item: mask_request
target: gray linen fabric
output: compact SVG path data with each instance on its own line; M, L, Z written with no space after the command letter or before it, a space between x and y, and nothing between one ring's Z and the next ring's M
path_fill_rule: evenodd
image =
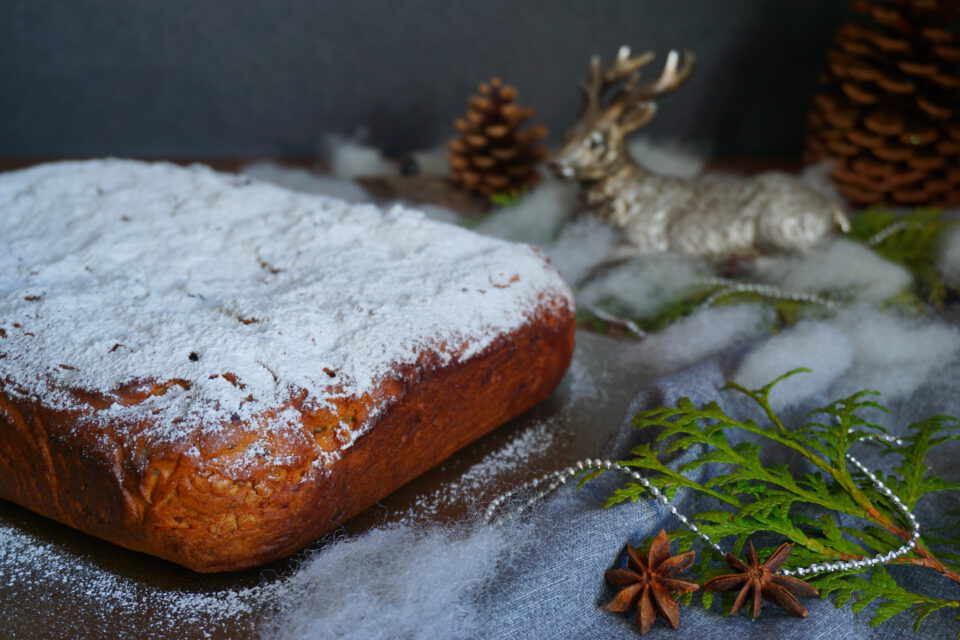
M579 490L569 484L548 500L521 527L519 548L512 556L513 561L483 591L481 609L483 622L477 639L570 639L585 638L634 639L638 637L634 614L611 614L600 609L616 593L603 579L604 570L622 565L625 542L638 545L661 529L671 530L681 526L668 510L651 500L602 509L603 501L624 477L610 472ZM756 622L744 615L724 617L717 601L709 612L697 605L681 608L681 628L674 632L659 618L647 638L818 639L951 638L960 630L960 623L950 614L930 616L919 634L911 632L912 618L901 614L877 629L869 626L870 612L854 614L849 606L837 609L828 601L812 598L803 600L811 615L805 619L793 618L768 602ZM716 400L737 416L749 409L733 392L719 391L739 357L731 353L723 358L659 379L641 391L631 405L622 428L606 454L612 458L623 458L641 434L629 426L629 418L640 410L672 404L685 395L698 404ZM893 419L902 422L935 413L958 413L960 402L945 381L958 379L960 365L952 365L911 398L893 408ZM960 508L954 496L946 494L919 504L918 515L927 526L947 524L945 513ZM925 569L905 568L895 575L933 592L957 593L958 586ZM932 461L937 472L957 480L956 464L951 467L950 451L945 451ZM863 446L858 451L865 463L876 469L892 463ZM810 398L789 414L794 420L831 397ZM685 513L692 514L697 506L681 495L675 503ZM672 461L676 466L699 454L689 449Z

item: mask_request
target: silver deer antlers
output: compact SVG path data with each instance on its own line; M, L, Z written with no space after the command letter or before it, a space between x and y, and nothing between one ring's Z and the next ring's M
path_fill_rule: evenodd
M639 70L655 58L650 52L632 58L628 47L621 48L611 68L602 71L599 57L592 57L588 81L581 85L585 98L578 121L567 133L567 141L551 162L561 177L582 182L587 206L622 232L629 251L676 251L715 257L735 255L807 250L837 228L847 230L848 220L837 204L793 177L779 173L765 173L750 179L719 181L688 180L651 174L631 159L624 140L627 134L649 122L656 113L655 99L676 89L692 74L695 58L691 52L670 51L659 78L642 84ZM605 94L616 85L616 91L605 101Z

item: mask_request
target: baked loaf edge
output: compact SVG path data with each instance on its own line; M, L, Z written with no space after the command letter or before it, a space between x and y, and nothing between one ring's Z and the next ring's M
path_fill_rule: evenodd
M525 325L498 338L482 352L466 360L442 364L425 353L417 364L400 367L380 385L380 392L389 397L386 410L375 416L371 427L330 464L318 465L311 441L276 441L261 465L252 465L244 478L218 469L232 463L231 451L241 450L256 425L237 424L232 437L185 445L200 446L199 461L172 444L169 450L136 451L112 435L110 423L97 431L72 429L81 415L45 406L41 401L0 392L0 495L29 509L127 548L156 555L199 572L233 571L267 563L297 551L473 441L545 399L559 383L573 355L575 320L567 298L546 293L539 308ZM328 417L303 412L304 432L321 430ZM382 399L367 396L349 409L355 416ZM271 457L282 456L289 464L271 464ZM108 453L101 444L110 439L115 445Z

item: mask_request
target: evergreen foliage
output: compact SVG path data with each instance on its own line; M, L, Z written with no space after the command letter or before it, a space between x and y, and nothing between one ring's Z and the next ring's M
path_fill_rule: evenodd
M880 257L904 267L914 276L914 293L938 309L942 308L947 295L947 288L936 265L943 239L943 233L954 221L946 218L939 209L917 209L905 215L899 215L892 211L878 208L865 211L852 218L851 238L868 244ZM895 233L885 232L895 228Z
M900 444L875 439L886 430L866 416L888 410L876 401L877 392L862 391L813 411L805 424L790 429L772 408L768 398L775 385L788 377L809 370L797 369L754 391L730 382L726 388L742 393L762 410L765 421L737 420L714 402L700 408L684 398L673 408L659 408L638 414L632 422L637 429L657 431L651 441L635 447L623 465L645 470L649 480L671 498L681 491L694 492L711 506L693 516L703 533L734 554L740 554L747 539L771 544L759 550L762 557L785 539L796 544L785 568L873 557L899 548L911 537L910 525L876 486L847 461L850 448L866 439L896 461L882 479L910 510L932 492L960 491L960 483L947 481L932 473L925 462L930 451L960 438L960 424L954 417L934 416L910 425ZM940 609L960 608L960 527L928 528L921 522L922 538L907 555L888 563L928 573L938 588L920 593L882 565L864 571L849 570L817 573L807 580L838 606L851 603L855 612L871 607L871 625L878 625L899 614L913 615L915 630L928 615ZM701 553L699 575L703 580L727 571L722 557L707 546ZM615 491L606 506L629 500L650 499L647 490L636 482ZM693 448L703 451L695 460L673 470L665 461L671 454ZM766 464L764 454L773 448L789 449L796 464ZM669 533L683 551L700 542L696 535L684 528ZM702 483L688 476L705 465L714 465ZM713 604L713 593L701 592L698 596L707 609ZM596 470L584 477L584 482L600 473ZM741 438L745 433L753 437L749 442Z

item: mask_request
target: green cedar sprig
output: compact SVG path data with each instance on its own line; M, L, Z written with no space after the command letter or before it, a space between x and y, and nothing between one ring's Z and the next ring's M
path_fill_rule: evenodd
M517 205L530 191L529 187L525 187L510 190L502 193L491 194L487 197L491 203L499 207L508 207Z
M862 211L852 218L852 225L849 238L868 243L891 225L899 224L902 228L879 242L871 243L871 248L881 257L902 266L914 276L914 292L920 299L925 300L939 310L943 307L948 290L937 264L944 233L956 220L946 218L939 209L919 208L905 215L879 208Z
M869 480L847 462L846 454L853 445L885 430L863 414L888 410L876 401L877 392L862 391L829 404L809 414L807 423L789 429L769 403L770 391L783 379L809 370L796 369L755 391L730 382L726 388L746 395L763 410L765 421L733 419L715 402L699 408L688 399L679 400L676 407L655 409L638 414L632 422L637 429L656 431L652 441L635 447L623 465L645 470L649 480L671 498L682 490L703 496L711 508L693 516L704 533L738 555L749 537L756 543L768 537L775 545L786 539L796 544L786 566L793 567L869 557L899 548L911 537L909 525ZM823 573L808 579L826 597L832 594L837 607L850 602L856 612L876 603L870 624L877 625L902 612L913 616L915 629L929 614L944 608L960 608L960 526L939 530L923 528L921 540L909 554L890 563L922 571L953 587L920 594L903 585L881 565L870 570ZM910 509L931 492L960 491L960 483L949 482L932 473L925 463L930 451L959 438L960 423L953 417L934 416L910 425L902 444L883 443L884 455L898 458L883 479ZM708 548L701 554L700 577L705 579L727 571L722 557ZM636 482L615 491L606 503L608 507L623 501L649 499L649 492ZM764 462L764 451L775 447L789 449L800 465L772 465ZM703 451L695 460L673 470L665 461L671 454L693 448ZM699 540L686 528L669 533L682 551ZM690 477L705 464L713 464L719 472L700 482ZM713 593L699 594L705 608L712 606ZM737 432L752 434L753 442L740 441ZM601 473L593 472L584 477L583 482ZM774 547L761 550L761 558Z

